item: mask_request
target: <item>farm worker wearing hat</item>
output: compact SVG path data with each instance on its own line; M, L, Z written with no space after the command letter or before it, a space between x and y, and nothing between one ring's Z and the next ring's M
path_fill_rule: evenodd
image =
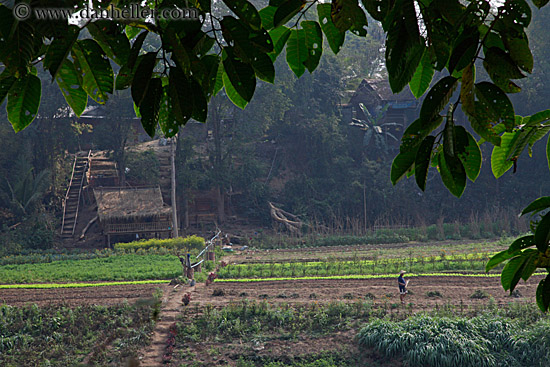
M402 270L398 278L398 282L400 294L400 299L402 304L406 303L405 302L404 300L407 293L407 289L406 288L408 284L409 281L404 279L403 276L406 272L407 271Z

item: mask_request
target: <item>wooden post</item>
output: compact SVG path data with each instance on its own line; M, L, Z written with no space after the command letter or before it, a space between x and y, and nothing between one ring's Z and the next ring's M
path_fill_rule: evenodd
M176 186L175 163L175 149L176 139L172 137L171 142L171 196L172 216L173 238L179 237L178 226L177 212L176 199Z

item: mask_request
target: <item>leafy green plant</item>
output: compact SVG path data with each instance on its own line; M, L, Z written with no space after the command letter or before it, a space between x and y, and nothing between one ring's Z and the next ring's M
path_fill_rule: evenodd
M478 289L479 290L473 291L475 292L470 295L470 298L475 299L484 299L489 298L489 294L486 291Z
M205 242L204 238L194 235L186 237L181 237L169 239L154 239L135 241L127 243L118 243L113 245L114 249L118 251L157 248L161 248L161 247L173 249L179 249L187 251L194 249L201 249L205 246Z

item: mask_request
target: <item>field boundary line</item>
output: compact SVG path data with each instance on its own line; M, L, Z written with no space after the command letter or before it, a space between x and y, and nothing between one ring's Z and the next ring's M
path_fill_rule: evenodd
M256 282L300 280L323 280L340 279L344 280L349 279L374 279L391 278L398 277L394 274L377 274L373 275L345 275L323 276L290 277L257 278L236 278L216 279L215 282ZM435 277L433 276L442 277L478 277L485 278L500 277L501 273L492 273L488 274L476 273L421 273L416 274L412 273L407 274L408 278L413 277ZM540 275L545 275L548 273L534 273L533 276Z
M0 284L0 289L43 289L66 288L74 288L97 287L105 286L128 285L153 284L159 284L169 282L166 280L142 280L138 281L119 281L115 282L81 283L48 283L26 284Z

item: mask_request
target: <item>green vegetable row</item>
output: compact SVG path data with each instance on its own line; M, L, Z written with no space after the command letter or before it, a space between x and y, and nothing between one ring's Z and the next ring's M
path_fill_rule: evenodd
M123 254L100 258L85 260L72 260L56 261L49 263L7 265L0 266L0 281L5 284L41 283L62 282L85 282L108 281L126 281L171 279L182 275L182 267L178 258L173 255L165 255L147 254L143 255L133 254Z
M109 282L87 283L51 283L29 284L0 284L0 289L43 289L66 288L74 288L97 287L105 286L128 285L151 284L157 284L166 283L166 280L144 280L140 281L129 281Z
M398 276L395 274L369 274L365 275L346 275L324 276L287 277L267 278L259 278L241 279L243 278L235 279L216 279L215 282L256 282L277 281L300 280L312 280L345 279L371 279L394 278ZM489 278L500 277L500 274L494 273L416 273L410 273L407 277L433 277L437 276L446 277L474 277ZM546 275L546 273L535 273L534 276L541 275Z

